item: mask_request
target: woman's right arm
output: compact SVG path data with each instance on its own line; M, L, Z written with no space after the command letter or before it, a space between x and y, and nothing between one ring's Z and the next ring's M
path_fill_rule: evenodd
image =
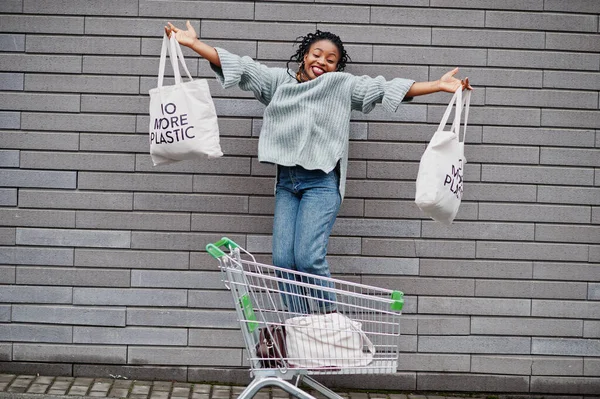
M246 56L241 57L230 53L225 50L212 47L200 41L194 29L188 20L186 24L187 30L178 29L170 23L165 28L167 35L175 35L176 40L182 45L189 47L211 63L211 68L215 73L219 82L226 88L237 86L246 91L252 91L257 99L266 105L270 102L279 84L286 81L288 77L286 70L281 68L270 68L255 61L251 58Z
M177 41L182 45L190 48L196 52L201 56L217 67L221 66L220 58L215 48L199 40L196 31L188 20L186 23L187 30L182 30L176 27L169 22L167 27L165 25L165 31L168 37L171 37L171 34L174 34Z

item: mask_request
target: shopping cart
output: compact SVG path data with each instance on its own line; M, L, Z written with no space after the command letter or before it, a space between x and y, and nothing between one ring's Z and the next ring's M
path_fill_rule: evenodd
M403 293L337 279L319 277L256 262L254 256L229 239L225 237L219 241L206 247L208 253L218 260L224 284L231 292L245 343L253 382L240 394L239 399L251 398L263 387L278 387L298 398L305 399L316 398L300 388L301 382L330 399L342 399L337 394L315 380L309 375L368 374L395 373L397 369L401 311L403 304ZM337 339L345 342L354 352L329 344Z

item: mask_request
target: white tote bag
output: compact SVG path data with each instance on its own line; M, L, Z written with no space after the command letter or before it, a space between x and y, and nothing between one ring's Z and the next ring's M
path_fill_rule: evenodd
M366 366L372 362L375 351L374 345L363 332L361 323L350 319L339 313L329 313L331 314L303 316L287 319L285 323L287 336L286 340L287 356L290 366L301 368L337 368Z
M471 90L466 90L463 103L461 87L455 93L446 110L437 130L433 136L421 158L416 183L415 202L424 214L439 222L451 224L457 213L461 202L463 190L463 173L466 162L464 155L464 135L466 131L470 101ZM454 123L449 131L444 130L454 104L455 110ZM459 140L461 115L464 107L464 126L463 141Z
M154 165L165 164L183 160L204 157L215 158L223 155L220 147L217 117L213 101L209 89L207 81L203 79L193 80L188 70L179 44L173 34L170 40L165 33L162 45L158 81L158 87L150 90L150 122L149 126L150 152ZM170 86L163 86L167 50L174 72L175 84ZM183 82L179 70L178 59L183 67L190 81Z

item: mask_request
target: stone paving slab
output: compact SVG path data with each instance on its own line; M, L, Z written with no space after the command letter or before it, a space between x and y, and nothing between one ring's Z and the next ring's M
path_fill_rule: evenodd
M29 375L0 374L0 399L89 399L108 398L141 399L236 399L246 387L215 384L178 382L172 381L148 381L104 378L60 377ZM431 395L395 392L340 391L336 393L345 399L541 399L543 396L496 395L432 394ZM280 388L272 388L264 388L255 395L254 399L296 399ZM544 395L544 399L585 399L583 396L560 396ZM327 399L317 392L306 390L318 399ZM596 399L587 395L586 399Z

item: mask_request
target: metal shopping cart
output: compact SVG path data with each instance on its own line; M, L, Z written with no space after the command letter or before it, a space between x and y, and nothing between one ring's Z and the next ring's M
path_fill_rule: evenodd
M403 305L403 293L337 279L319 277L256 262L254 256L229 239L225 237L219 241L206 247L208 253L218 260L225 285L231 292L245 343L253 382L240 394L239 399L251 398L263 387L278 387L298 398L305 399L316 399L299 387L302 383L331 399L343 399L338 395L309 376L327 374L376 374L395 373L397 368L401 310Z

